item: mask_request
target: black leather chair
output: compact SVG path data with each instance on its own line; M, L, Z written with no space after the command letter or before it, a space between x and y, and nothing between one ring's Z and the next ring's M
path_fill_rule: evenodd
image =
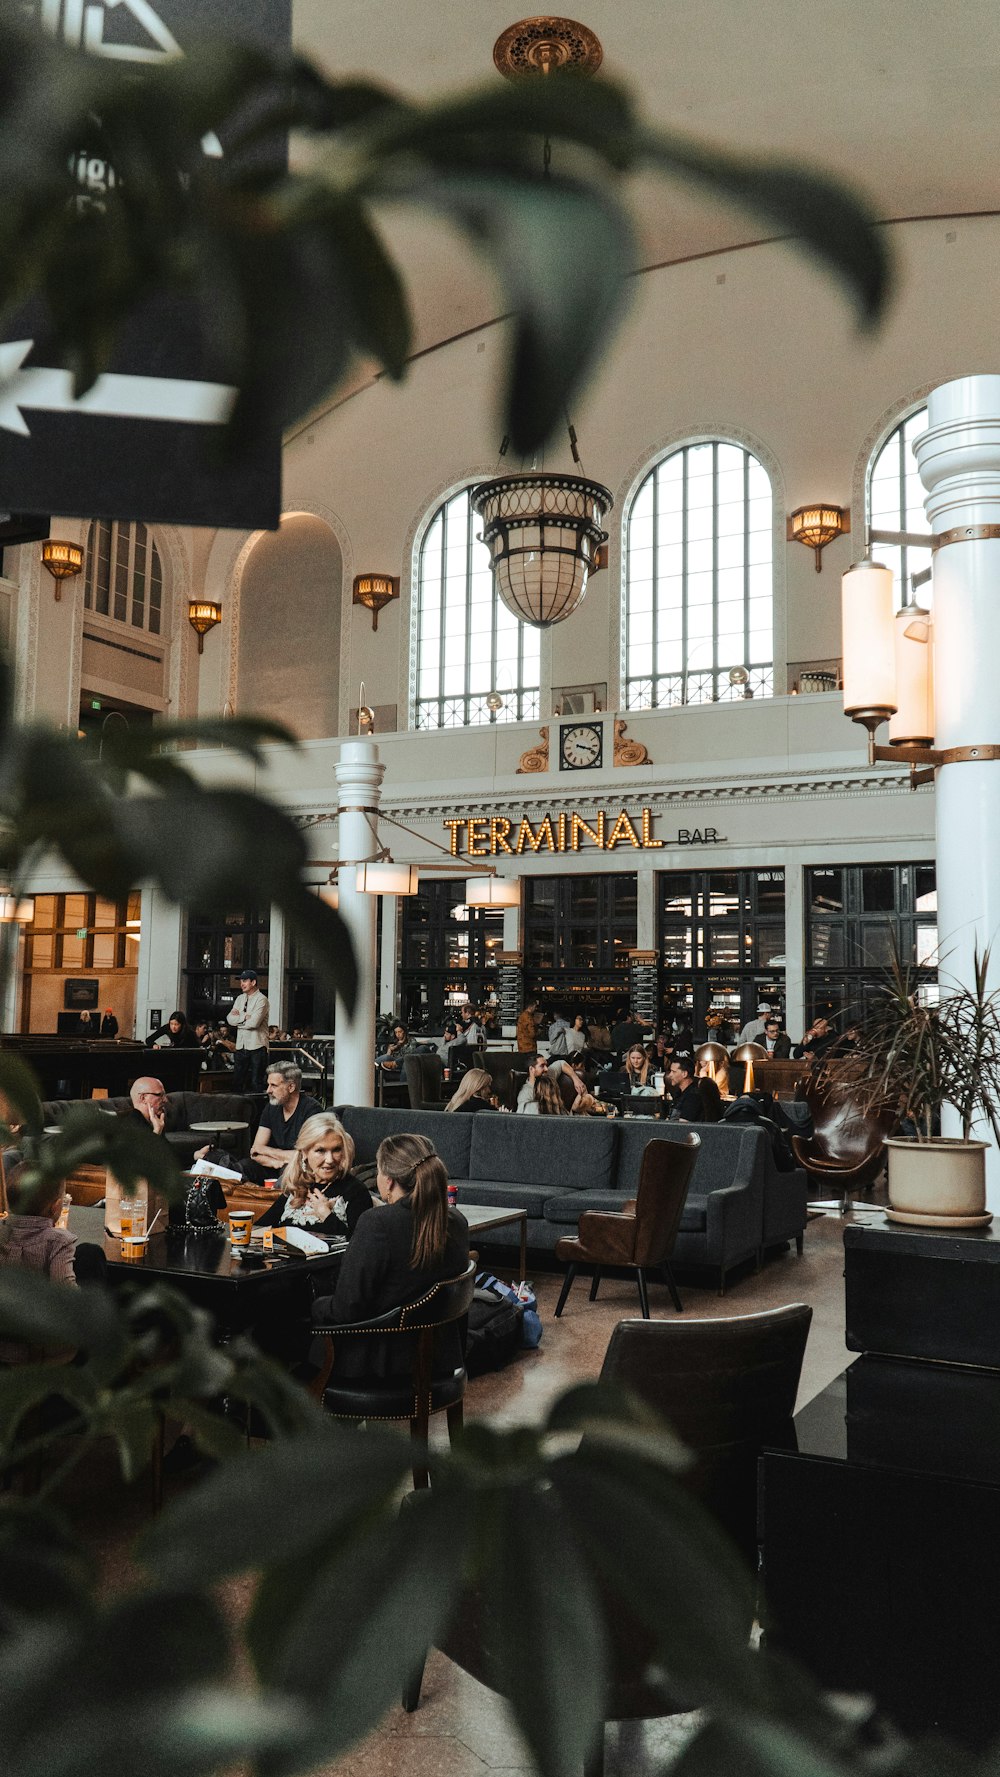
M438 1054L430 1050L407 1055L403 1059L404 1072L410 1108L414 1110L442 1110L447 1100L444 1079L444 1065Z
M410 1422L411 1436L422 1445L426 1442L431 1414L446 1411L450 1438L463 1424L466 1371L463 1364L443 1376L434 1376L435 1333L442 1327L467 1317L473 1299L476 1265L472 1259L462 1276L436 1283L418 1299L366 1322L313 1327L313 1333L326 1342L326 1362L310 1389L326 1411L341 1419ZM383 1377L375 1375L343 1378L332 1374L336 1343L385 1337L410 1337L413 1361L409 1375ZM416 1489L430 1485L424 1454L414 1459L413 1482Z
M569 1266L555 1311L556 1318L561 1316L579 1264L595 1267L589 1300L596 1299L603 1267L627 1267L635 1270L643 1318L649 1319L647 1272L659 1272L667 1285L678 1313L683 1307L669 1262L701 1144L699 1136L693 1132L679 1141L649 1140L643 1155L636 1199L623 1202L621 1212L586 1211L580 1216L578 1236L559 1239L554 1256Z
M625 1388L663 1415L697 1458L682 1476L683 1482L726 1529L755 1575L756 1571L756 1477L758 1457L764 1445L795 1445L792 1417L812 1309L796 1304L762 1313L711 1320L624 1320L615 1327L602 1367L601 1380ZM594 1576L602 1596L609 1635L609 1682L605 1700L605 1721L654 1719L691 1708L691 1698L669 1696L649 1677L659 1663L653 1635L598 1573ZM475 1679L498 1690L497 1623L487 1595L479 1589L468 1592L440 1649ZM419 1706L422 1668L404 1689L403 1707L410 1712ZM600 1744L586 1764L585 1777L602 1777L604 1748ZM753 1627L748 1609L747 1636Z

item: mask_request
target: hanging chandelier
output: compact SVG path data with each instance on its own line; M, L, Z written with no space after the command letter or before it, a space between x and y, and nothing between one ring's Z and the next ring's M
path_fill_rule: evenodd
M598 483L573 474L533 472L500 476L471 490L471 504L483 522L482 540L490 550L495 591L502 602L520 621L544 629L571 616L583 600L591 574L606 565L607 534L602 521L613 503L611 492Z
M504 474L471 489L471 505L483 522L482 539L491 554L494 591L503 604L519 621L542 630L571 616L585 597L591 574L607 565L605 517L614 503L609 489L578 474L534 470ZM494 61L499 73L511 81L553 78L568 67L577 75L592 74L600 67L604 52L595 34L575 21L554 15L521 20L501 34L494 47ZM566 415L573 465L582 468L575 432ZM551 145L546 138L542 165L547 177Z

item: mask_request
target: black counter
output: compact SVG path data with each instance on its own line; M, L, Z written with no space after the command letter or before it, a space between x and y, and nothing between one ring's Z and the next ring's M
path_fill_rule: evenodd
M827 1688L870 1693L887 1715L909 1734L937 1733L982 1748L1000 1733L1000 1537L1000 1374L965 1367L865 1356L795 1416L797 1452L766 1451L760 1464L760 1524L770 1642L796 1656Z

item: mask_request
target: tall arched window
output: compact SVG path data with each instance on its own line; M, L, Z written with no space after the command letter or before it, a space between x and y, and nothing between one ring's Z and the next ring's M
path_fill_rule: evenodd
M720 439L682 447L655 465L637 491L629 513L626 548L626 707L639 708L740 699L748 690L758 696L773 693L772 489L766 470L748 450Z
M931 548L922 540L931 536L923 505L923 490L912 448L914 440L926 430L928 409L920 407L896 427L873 457L869 466L867 494L872 557L892 569L897 602L903 602L904 589L909 596L908 577L931 566ZM926 602L926 592L921 591L922 602Z
M90 524L86 545L85 608L156 635L161 633L163 597L162 567L157 547L145 524L94 520Z
M472 511L468 488L451 497L436 511L423 539L420 553L415 626L416 672L415 724L417 728L453 727L532 719L538 716L540 685L540 632L517 621L494 594L489 552L478 536L480 521ZM491 711L486 701L491 692L502 699L499 709Z

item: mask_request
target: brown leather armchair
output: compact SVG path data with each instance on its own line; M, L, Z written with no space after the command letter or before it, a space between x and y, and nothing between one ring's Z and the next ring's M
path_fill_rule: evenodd
M647 1271L659 1271L668 1287L677 1312L683 1308L669 1262L701 1144L699 1136L693 1132L678 1142L652 1139L645 1148L636 1199L624 1202L620 1212L585 1211L580 1217L577 1237L562 1237L555 1247L555 1256L569 1266L554 1314L560 1318L580 1263L595 1267L589 1300L596 1298L604 1266L635 1269L643 1318L649 1319Z
M898 1121L894 1106L864 1107L856 1083L849 1078L837 1078L825 1071L802 1082L798 1094L808 1105L814 1123L812 1136L792 1135L792 1146L797 1161L828 1195L836 1191L844 1212L852 1191L863 1192L871 1189L884 1164L884 1142Z

